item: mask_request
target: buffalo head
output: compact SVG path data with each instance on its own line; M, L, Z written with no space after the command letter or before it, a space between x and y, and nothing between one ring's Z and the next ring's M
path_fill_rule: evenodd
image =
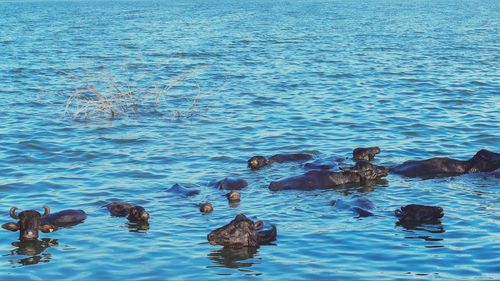
M264 223L261 221L254 222L242 214L238 214L230 223L211 232L207 237L210 244L215 245L217 244L233 248L252 247L257 247L263 244L267 244L277 239L276 238L277 232L276 227L272 224L272 229L266 231L262 230Z
M359 160L363 160L368 161L374 159L375 155L379 153L381 151L379 147L369 147L367 148L357 148L353 150L353 160L357 161Z
M45 233L52 232L58 228L50 224L41 224L41 219L47 217L50 213L50 208L44 205L44 212L42 216L38 211L33 210L29 210L23 211L18 214L16 213L17 207L12 207L9 212L11 218L18 220L17 222L11 222L3 224L2 228L12 231L20 231L19 237L20 241L30 241L38 239L38 232L39 230Z
M352 172L358 174L361 178L361 179L365 181L370 180L374 180L387 176L389 172L389 169L385 167L381 166L374 165L366 161L359 161L352 167L346 168L342 168L343 171L347 171Z
M439 223L441 219L444 216L442 207L420 205L414 204L410 204L399 209L395 211L395 215L399 218L399 224L434 224Z
M254 156L248 160L248 167L253 170L257 170L269 164L269 161L263 156Z
M149 218L149 213L141 206L133 206L129 211L129 215L128 213L127 219L132 222L148 222Z
M476 172L490 172L500 168L500 153L497 153L483 149L479 151L468 161L470 165L469 172L473 173Z

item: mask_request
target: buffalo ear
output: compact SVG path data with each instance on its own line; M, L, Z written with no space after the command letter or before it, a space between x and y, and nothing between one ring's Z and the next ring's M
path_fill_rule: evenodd
M19 230L19 224L13 222L10 222L3 224L2 227L3 228L7 230L12 231L14 232Z
M50 224L44 224L40 226L40 231L44 233L50 233L58 230L59 229L55 226Z

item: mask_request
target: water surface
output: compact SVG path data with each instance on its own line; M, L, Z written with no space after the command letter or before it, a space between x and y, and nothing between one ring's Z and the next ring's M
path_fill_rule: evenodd
M409 279L479 280L500 279L500 205L499 180L478 175L428 180L408 179L390 175L384 184L316 191L269 192L268 182L304 172L299 164L276 165L254 173L246 168L246 160L252 156L307 151L316 153L316 157L349 156L354 147L378 145L382 150L375 163L390 166L406 160L442 156L467 159L482 148L500 152L499 114L500 110L499 54L500 4L496 1L93 1L0 1L0 104L0 223L9 222L9 208L30 209L48 205L55 211L68 208L83 208L90 216L84 224L47 235L37 245L19 246L16 233L0 230L0 279L137 280L180 279L340 279L344 280ZM66 99L84 85L91 84L107 95L112 84L128 85L135 91L152 91L182 75L189 75L168 94L189 99L202 92L195 117L175 119L169 109L176 106L185 110L190 100L164 100L159 108L140 107L136 113L104 118L75 119L64 113ZM231 251L207 244L206 234L231 220L238 213L277 224L279 237L274 246ZM443 206L445 215L442 225L407 229L396 225L392 212L398 207L411 203ZM151 214L150 229L134 229L123 219L110 217L100 206L116 199L143 205ZM250 183L237 207L230 208L221 192L208 187L208 182L228 176L244 178ZM360 195L374 202L376 217L357 218L349 211L335 210L330 201ZM202 190L200 196L184 198L163 191L176 182ZM216 211L201 216L195 204L210 200Z

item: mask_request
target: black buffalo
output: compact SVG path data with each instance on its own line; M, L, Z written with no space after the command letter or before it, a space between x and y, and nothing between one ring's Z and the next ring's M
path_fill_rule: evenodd
M391 173L398 174L409 177L432 178L461 175L467 173L490 172L494 171L500 168L500 153L496 153L485 149L482 149L476 153L473 157L468 160L458 160L445 157L439 157L416 161L417 160L408 161L391 168Z
M353 160L357 161L361 160L368 161L373 160L376 154L380 153L380 151L381 151L379 147L369 147L367 148L357 148L353 150Z
M253 156L247 161L249 169L256 170L273 163L298 162L304 162L313 159L313 157L311 154L301 153L297 153L295 154L279 154L271 156L268 160L265 156Z
M210 185L215 188L225 190L239 190L244 188L248 186L248 182L242 179L226 178L222 179L224 180L210 182Z
M327 170L309 171L304 174L287 178L277 181L271 182L269 189L274 191L295 189L300 190L307 190L331 188L342 185L351 184L362 184L379 179L388 175L389 169L385 167L374 165L365 161L358 161L355 166L348 168L343 168L343 172L334 172Z
M254 222L242 214L238 214L230 223L215 230L208 234L207 239L211 245L221 245L232 248L253 247L257 247L261 245L268 244L275 240L276 240L277 232L276 226L272 225L269 230L263 230L264 223L261 221Z
M18 222L11 222L3 224L2 228L12 231L19 231L19 237L20 241L30 241L37 240L39 236L39 232L48 233L55 231L62 227L68 227L73 226L82 222L86 219L86 215L84 211L80 210L67 210L51 214L48 206L43 206L44 211L43 215L34 210L29 210L23 211L17 214L16 212L17 208L13 207L10 209L9 214L11 218L18 220Z
M104 206L108 209L108 210L112 216L119 217L126 217L131 222L143 223L147 223L150 217L148 212L146 211L144 207L140 206L135 206L131 204L124 202L113 202Z
M187 188L181 185L176 183L177 184L172 185L169 189L165 190L170 193L176 194L183 197L189 197L197 195L201 192L200 191L196 189L193 189Z
M399 224L404 225L434 224L438 224L441 222L441 218L444 216L443 209L437 206L430 206L411 204L400 208L395 211L395 215L399 220Z

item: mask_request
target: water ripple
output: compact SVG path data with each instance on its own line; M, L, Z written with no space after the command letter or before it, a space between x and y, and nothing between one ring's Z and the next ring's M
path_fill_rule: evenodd
M301 166L291 163L272 165L260 171L248 171L245 163L251 156L301 152L315 153L315 157L350 157L353 147L378 145L383 149L374 163L391 166L407 160L440 157L467 159L482 148L500 152L499 118L498 1L381 2L303 1L142 1L68 1L0 1L0 84L1 120L0 133L0 195L1 223L9 222L8 208L38 209L47 204L55 211L67 208L82 208L89 214L85 224L40 236L55 239L53 246L33 248L15 246L17 233L0 231L0 280L172 279L220 279L397 280L420 279L473 280L499 280L499 204L498 179L479 174L432 180L407 179L392 175L374 185L307 192L271 192L267 187L271 181L305 172ZM153 91L177 77L193 72L189 80L171 89L162 108L142 108L137 113L115 118L75 120L63 115L67 98L86 83L96 85L107 95L115 85L127 85L133 91ZM207 244L206 233L230 221L238 213L278 225L278 239L274 245L234 251ZM445 213L442 225L428 225L410 229L396 225L393 210L409 203L443 206ZM144 206L151 214L149 229L138 229L126 224L126 219L111 217L101 206L120 199ZM375 203L374 217L360 218L331 206L332 199L360 195ZM227 177L243 178L249 182L238 205L228 204L222 191L209 187L209 181ZM187 119L170 118L169 109L178 105L174 97L189 98L199 90L203 97L199 100L200 115ZM163 191L177 182L201 190L198 196L183 198ZM211 214L201 215L196 204L211 200L215 210Z

